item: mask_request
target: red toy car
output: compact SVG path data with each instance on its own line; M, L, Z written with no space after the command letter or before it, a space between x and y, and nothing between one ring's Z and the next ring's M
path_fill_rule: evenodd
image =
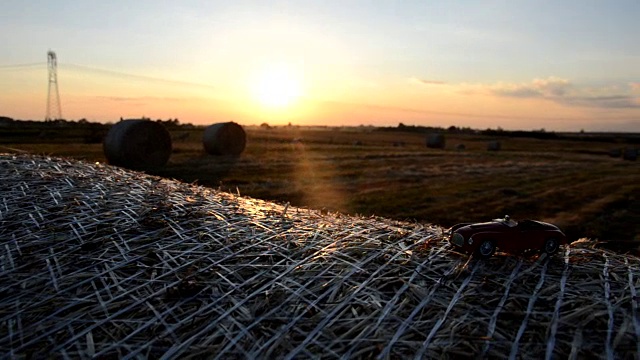
M462 252L473 254L482 258L491 257L497 248L505 252L515 253L530 250L537 250L552 254L558 250L559 246L568 243L565 234L556 226L545 222L530 220L524 220L517 222L506 216L502 219L495 219L490 222L478 223L463 223L455 225L448 231L449 242Z

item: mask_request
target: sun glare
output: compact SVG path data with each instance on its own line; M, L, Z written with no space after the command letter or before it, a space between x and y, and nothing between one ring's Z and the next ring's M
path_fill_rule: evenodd
M255 98L265 107L282 109L293 105L298 98L302 95L302 89L300 77L290 69L284 66L276 66L265 69L253 79L252 88Z

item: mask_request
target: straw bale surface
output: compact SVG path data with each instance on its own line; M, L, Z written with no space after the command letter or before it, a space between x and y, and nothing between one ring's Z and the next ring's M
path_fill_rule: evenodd
M593 248L590 242L579 242L553 256L518 257L501 254L483 262L454 252L442 238L439 227L374 218L355 217L278 205L109 166L23 155L0 155L0 357L25 358L59 357L222 358L405 358L409 356L447 358L466 356L498 358L637 358L640 330L638 311L640 259Z

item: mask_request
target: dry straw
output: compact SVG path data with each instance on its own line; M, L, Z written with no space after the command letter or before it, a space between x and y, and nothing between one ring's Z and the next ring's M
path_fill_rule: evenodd
M127 358L348 358L469 357L510 358L633 358L639 355L640 329L638 310L640 259L593 248L589 242L581 242L553 256L514 257L500 254L486 261L471 259L453 251L442 238L439 227L374 218L352 217L274 204L111 167L67 160L21 155L1 155L0 164L0 353L4 357Z
M171 136L164 126L160 123L149 120L124 120L117 123L111 127L105 139L103 144L105 156L110 164L124 167L132 169L142 169L162 166L166 164L172 152Z
M227 122L225 123L218 123L207 127L203 134L203 145L206 152L213 155L228 155L235 156L239 155L244 151L246 144L246 134L242 126L234 122Z

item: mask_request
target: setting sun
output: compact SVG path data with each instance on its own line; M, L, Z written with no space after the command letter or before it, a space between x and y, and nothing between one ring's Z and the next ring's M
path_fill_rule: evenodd
M275 66L265 69L253 79L252 88L253 94L257 100L264 106L271 108L284 108L292 105L302 94L302 89L300 76L290 69L284 66Z

